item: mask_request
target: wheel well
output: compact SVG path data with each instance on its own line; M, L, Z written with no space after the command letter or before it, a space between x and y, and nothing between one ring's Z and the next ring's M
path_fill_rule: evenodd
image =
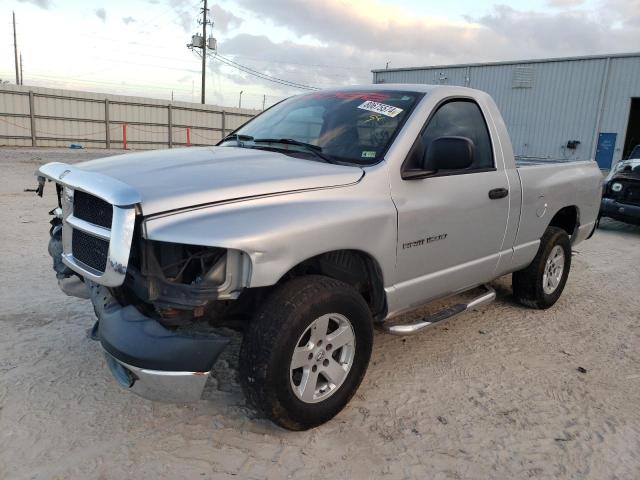
M300 263L287 272L282 278L280 282L299 276L313 274L324 275L344 282L354 287L363 297L371 310L374 320L379 320L385 317L387 308L382 271L377 261L370 255L364 252L356 250L338 250L324 253L308 259Z
M561 209L555 214L550 223L549 226L552 226L564 229L570 236L574 234L579 224L578 213L577 207L573 206L569 206Z

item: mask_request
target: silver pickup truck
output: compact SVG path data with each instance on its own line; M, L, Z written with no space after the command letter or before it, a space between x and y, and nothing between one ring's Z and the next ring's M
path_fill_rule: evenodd
M49 163L38 170L40 195L48 179L56 184L59 204L53 211L49 249L60 286L68 294L91 299L98 320L94 329L113 375L123 386L147 398L178 401L199 399L211 368L229 341L225 327L243 331L238 373L248 401L270 419L290 430L308 429L328 421L350 401L365 373L371 355L374 326L391 334L408 335L496 298L487 282L512 273L514 297L529 308L550 308L560 297L570 271L572 247L592 234L600 205L602 175L593 161L516 166L506 126L493 100L484 92L458 87L415 85L371 85L293 96L257 116L213 147L133 153L76 164ZM472 301L456 303L418 322L404 324L396 317L407 310L472 289L482 289Z

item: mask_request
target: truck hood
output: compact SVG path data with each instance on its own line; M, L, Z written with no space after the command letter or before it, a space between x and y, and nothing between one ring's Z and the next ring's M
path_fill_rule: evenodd
M610 180L616 175L621 173L630 172L640 172L640 159L626 159L628 160L619 161L606 177L605 182Z
M305 190L340 186L355 183L365 174L360 167L336 165L306 159L302 159L275 152L235 147L203 147L141 152L114 156L80 163L71 167L113 178L129 186L138 193L144 216L206 204Z

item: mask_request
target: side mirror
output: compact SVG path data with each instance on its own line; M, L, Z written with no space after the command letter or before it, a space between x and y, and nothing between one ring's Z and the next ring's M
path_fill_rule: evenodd
M472 140L466 137L454 136L443 136L435 139L427 146L425 154L423 158L422 169L426 171L451 170L465 169L471 166L474 160L475 154L475 146Z

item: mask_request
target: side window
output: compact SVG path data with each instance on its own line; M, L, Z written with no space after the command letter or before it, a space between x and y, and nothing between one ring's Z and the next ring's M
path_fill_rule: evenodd
M432 141L441 136L459 136L469 138L474 144L476 149L474 162L469 169L479 169L492 168L494 164L493 155L490 138L486 123L479 106L474 101L460 100L454 100L443 104L432 117L421 136L420 158L425 154Z

